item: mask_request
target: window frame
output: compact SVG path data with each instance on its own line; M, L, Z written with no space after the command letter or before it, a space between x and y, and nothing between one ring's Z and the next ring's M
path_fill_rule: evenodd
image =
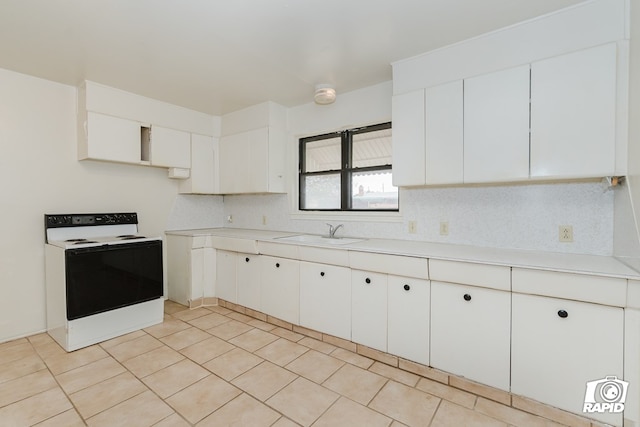
M387 129L392 129L392 121L382 123L306 137L299 138L298 143L298 212L380 212L395 213L399 212L400 202L400 192L398 192L398 207L394 209L353 209L352 204L352 177L354 173L382 171L388 171L392 173L392 164L362 167L353 167L353 136L355 135ZM305 177L310 176L333 175L340 174L341 191L340 196L340 207L328 209L314 209L304 208L305 196ZM306 156L305 148L307 143L335 138L340 137L340 148L341 156L340 160L341 168L310 172L305 172L306 168L305 162Z

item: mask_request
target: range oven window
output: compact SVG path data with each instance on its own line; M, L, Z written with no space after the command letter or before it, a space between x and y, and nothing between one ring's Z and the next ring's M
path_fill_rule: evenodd
M101 246L66 250L66 281L67 319L71 320L159 298L163 295L162 241L151 241Z

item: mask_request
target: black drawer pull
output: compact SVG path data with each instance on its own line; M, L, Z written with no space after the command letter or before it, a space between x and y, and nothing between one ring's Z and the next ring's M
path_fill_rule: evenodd
M325 276L325 272L320 272L320 276L323 277Z
M567 318L568 316L568 312L565 310L559 310L558 313L557 313L560 318Z
M371 283L371 279L370 278L366 278L365 281L368 285L369 284Z
M249 256L248 258L247 256L245 259L245 262L249 262L250 260Z
M409 291L410 289L410 285L407 284L406 283L403 287L405 291Z
M465 301L470 301L472 298L470 294L465 294L463 297Z
M277 263L275 264L276 268L279 268L281 266L279 265L281 264Z

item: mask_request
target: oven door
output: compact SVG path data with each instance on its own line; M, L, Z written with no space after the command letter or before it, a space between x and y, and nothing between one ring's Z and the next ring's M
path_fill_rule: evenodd
M65 250L67 319L71 320L159 298L163 295L162 240L138 242Z

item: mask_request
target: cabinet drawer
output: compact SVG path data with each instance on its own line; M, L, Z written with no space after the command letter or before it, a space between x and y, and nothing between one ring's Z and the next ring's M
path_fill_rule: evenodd
M257 245L258 251L261 254L292 259L298 259L298 247L294 245L288 244L275 243L262 241L258 241Z
M300 260L345 267L349 267L349 260L348 251L344 250L322 248L310 246L300 246L298 248Z
M253 254L258 254L257 241L252 239L240 239L228 237L212 236L212 244L214 248L238 252L241 252Z
M362 252L357 252L349 251L349 263L351 268L362 270L420 278L424 279L428 279L428 260L424 258L419 258Z
M429 259L429 279L438 281L463 284L509 291L511 288L511 267L480 264L452 261Z
M627 283L626 279L567 273L562 273L550 271L514 268L512 274L512 288L513 292L562 298L614 306L624 307L626 302Z

